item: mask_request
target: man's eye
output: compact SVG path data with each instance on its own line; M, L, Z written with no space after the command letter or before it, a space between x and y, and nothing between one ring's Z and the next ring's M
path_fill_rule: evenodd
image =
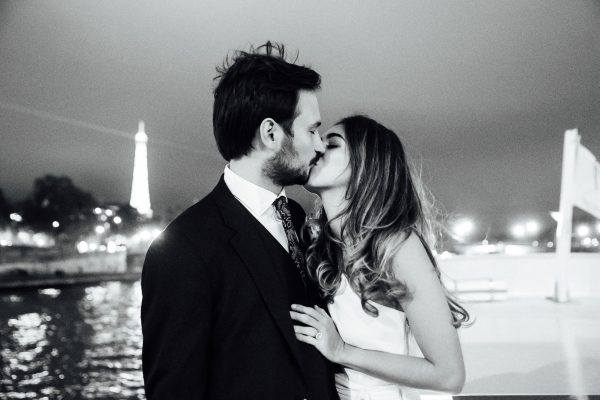
M339 146L334 144L330 144L326 146L327 149L331 149L339 147Z

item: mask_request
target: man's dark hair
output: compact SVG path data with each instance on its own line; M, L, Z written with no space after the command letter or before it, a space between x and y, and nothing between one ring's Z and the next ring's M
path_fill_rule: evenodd
M308 67L294 64L297 58L290 62L286 61L284 45L269 42L256 48L250 47L249 51L237 51L226 58L221 66L217 67L218 76L214 79L219 82L214 90L213 129L217 145L221 154L227 161L248 155L252 149L252 142L261 123L266 118L271 118L281 125L286 134L293 136L292 125L296 116L296 109L300 90L315 91L320 89L320 75Z

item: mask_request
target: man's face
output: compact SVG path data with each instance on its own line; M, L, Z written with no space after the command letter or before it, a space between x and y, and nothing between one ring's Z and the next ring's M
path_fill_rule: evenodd
M275 155L265 163L264 172L269 179L279 186L302 185L308 181L311 168L325 150L318 131L321 121L317 98L314 92L300 91L297 107L297 116L292 125L293 137L284 136L280 150Z

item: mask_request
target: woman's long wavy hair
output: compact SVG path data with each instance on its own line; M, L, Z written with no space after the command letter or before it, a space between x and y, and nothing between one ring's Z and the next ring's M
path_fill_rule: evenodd
M341 231L339 237L332 231L323 207L319 205L315 219L308 220L304 227L304 238L310 237L306 256L309 274L319 285L326 300L331 303L341 283L341 275L345 274L354 291L360 294L363 310L370 315L378 317L378 310L371 303L383 297L397 309L401 301L412 297L406 284L395 278L392 267L393 259L401 246L412 233L420 239L439 278L440 271L431 250L434 245L436 236L433 224L436 220L430 196L423 189L420 178L411 173L403 145L395 133L367 116L355 115L343 119L336 124L344 128L350 159L351 175L345 198L349 203L335 219L341 220ZM457 328L469 320L469 314L444 287L454 324Z

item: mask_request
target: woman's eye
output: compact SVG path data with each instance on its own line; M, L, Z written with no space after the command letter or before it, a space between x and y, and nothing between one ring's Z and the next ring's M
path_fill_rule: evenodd
M326 146L327 149L331 149L339 147L338 145L330 144Z

